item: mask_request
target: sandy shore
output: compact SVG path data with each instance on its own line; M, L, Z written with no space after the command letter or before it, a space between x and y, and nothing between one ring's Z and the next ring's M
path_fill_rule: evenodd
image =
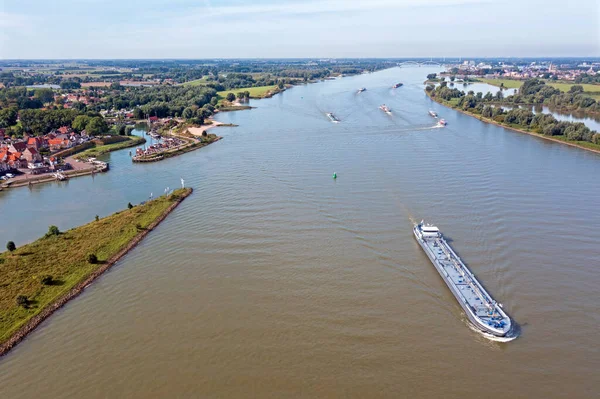
M202 133L208 130L208 129L222 125L225 123L214 120L211 120L212 123L209 125L204 125L200 127L188 127L187 130L188 131L195 136L202 136Z

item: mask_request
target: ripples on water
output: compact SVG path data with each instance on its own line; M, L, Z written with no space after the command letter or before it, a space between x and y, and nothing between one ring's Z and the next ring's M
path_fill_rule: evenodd
M127 151L110 154L111 172L101 175L0 193L3 218L0 234L21 244L43 234L50 223L65 229L124 208L127 202L140 202L183 179L196 190L172 215L108 273L46 323L0 363L0 396L13 398L77 396L94 397L243 397L336 396L359 397L477 397L495 392L517 397L589 397L600 388L595 374L599 365L596 337L600 321L598 308L600 212L596 212L598 155L488 125L430 102L423 93L423 77L437 69L395 69L295 88L267 100L253 102L257 109L220 115L218 119L241 125L236 128L218 128L225 139L205 148L155 164L132 165ZM509 343L492 342L467 328L467 319L412 235L412 223L423 219L438 224L453 246L494 297L521 326L521 338ZM450 124L436 130L428 109L433 109ZM389 117L376 107L385 102L394 113ZM334 112L342 121L333 125L325 113ZM406 85L396 91L388 87L400 80ZM35 222L22 224L22 211ZM368 91L355 94L364 85Z

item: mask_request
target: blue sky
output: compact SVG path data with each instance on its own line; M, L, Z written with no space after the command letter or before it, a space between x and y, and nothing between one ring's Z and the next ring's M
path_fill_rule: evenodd
M213 58L306 57L419 57L442 56L452 57L495 56L600 56L600 0L422 0L257 0L253 1L223 0L0 0L0 58Z

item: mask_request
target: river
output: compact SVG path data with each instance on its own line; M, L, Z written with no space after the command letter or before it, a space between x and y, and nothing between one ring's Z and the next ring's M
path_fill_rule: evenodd
M423 78L438 68L398 68L298 87L268 99L250 102L256 109L218 115L219 120L240 126L213 130L225 138L208 147L157 163L132 165L127 150L109 154L110 173L0 192L2 244L11 238L21 244L42 235L52 223L63 230L108 214L180 184L180 177L196 190L154 232L81 295L50 318L0 362L0 398L40 397L225 397L375 397L472 398L496 396L527 398L588 398L600 391L598 331L600 326L600 268L599 155L491 125L431 102L423 92ZM437 224L466 263L520 326L520 337L508 343L492 342L468 328L467 318L411 234L412 222L423 219ZM447 128L432 128L431 108L448 121ZM384 102L394 112L390 117L377 108ZM334 112L342 121L334 125L325 113ZM406 85L395 90L389 87L400 80Z

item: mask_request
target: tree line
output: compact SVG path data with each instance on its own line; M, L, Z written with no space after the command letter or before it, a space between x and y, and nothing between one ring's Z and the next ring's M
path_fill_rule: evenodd
M590 129L582 123L574 122L558 121L553 115L540 113L535 114L529 109L516 108L508 110L502 109L502 104L514 105L509 95L505 100L501 90L495 96L488 92L485 96L481 92L475 93L471 91L466 93L455 88L450 88L444 83L437 87L429 85L426 89L431 97L443 100L464 111L490 119L498 123L549 136L561 136L570 140L590 142L596 144L600 144L600 134ZM534 98L542 91L551 98L557 96L555 89L548 86L541 88L539 82L531 82L521 88L519 95Z

